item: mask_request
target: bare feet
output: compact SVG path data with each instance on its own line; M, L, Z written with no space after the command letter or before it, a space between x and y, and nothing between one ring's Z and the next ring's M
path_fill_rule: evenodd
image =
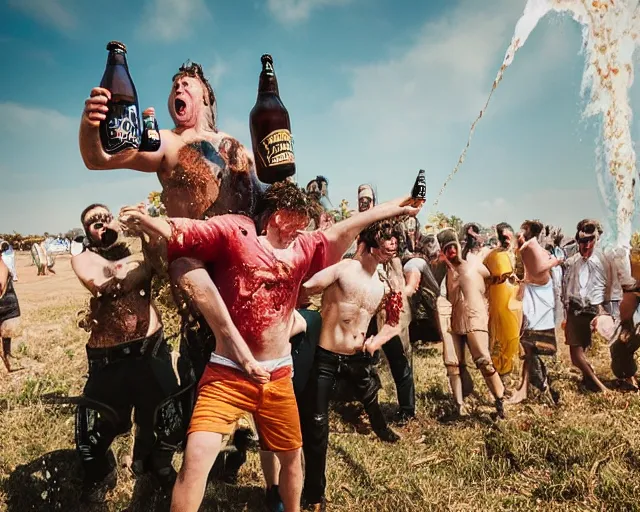
M512 405L518 404L527 399L528 393L527 395L527 390L525 386L522 386L514 392L511 396L505 403Z

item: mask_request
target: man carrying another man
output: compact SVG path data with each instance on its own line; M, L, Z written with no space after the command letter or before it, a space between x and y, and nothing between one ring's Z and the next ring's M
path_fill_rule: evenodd
M281 464L280 490L286 511L299 511L302 479L301 452L302 439L291 379L290 337L296 331L294 310L302 282L307 275L337 261L363 228L376 221L404 214L417 214L418 209L402 205L407 199L393 201L339 223L323 232L300 233L308 224L314 207L306 193L290 183L276 183L265 193L265 210L258 227L247 217L235 215L218 216L205 221L152 218L135 209L126 210L122 220L168 240L169 261L174 261L184 257L194 257L206 263L213 263L212 275L234 324L240 332L243 341L218 338L215 351L200 383L198 398L190 427L184 462L173 494L172 511L196 511L202 501L208 472L220 448L222 436L244 411L251 412L256 420L262 447L277 454ZM192 297L207 320L206 290L212 286L210 280L193 288Z

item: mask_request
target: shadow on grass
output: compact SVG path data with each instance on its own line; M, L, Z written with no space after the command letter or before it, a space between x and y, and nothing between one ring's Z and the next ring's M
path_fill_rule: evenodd
M246 486L228 485L220 482L216 482L209 485L202 504L200 510L205 510L209 512L223 512L258 511L265 510L265 489L260 486Z
M7 497L6 504L8 512L36 511L46 512L58 510L71 511L78 511L88 509L80 504L79 499L81 488L81 468L77 453L73 450L66 449L50 452L26 464L17 466L7 479L3 480L0 485Z
M79 501L82 488L82 468L76 451L71 449L52 451L26 464L18 466L8 477L0 482L0 488L6 495L6 512L49 512L54 511L77 512L83 511L99 512L111 510L109 496L106 503L88 505ZM136 480L131 501L126 510L130 512L140 512L144 511L163 512L169 510L169 496L158 491L153 478L146 475Z

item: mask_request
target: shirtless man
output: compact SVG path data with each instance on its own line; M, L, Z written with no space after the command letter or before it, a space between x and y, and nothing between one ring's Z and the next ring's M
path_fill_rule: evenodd
M294 183L276 183L266 191L264 201L266 207L258 227L247 217L235 215L216 216L206 221L152 218L134 209L126 209L123 221L136 224L149 233L162 236L168 240L169 261L192 257L210 264L213 278L193 288L192 298L211 326L216 325L208 299L215 282L241 337L241 344L236 339L221 336L200 384L198 398L190 427L185 457L172 497L173 512L196 511L202 502L208 472L219 451L223 434L228 433L233 422L245 411L252 413L257 424L262 448L276 453L280 461L280 493L286 511L299 511L302 480L301 451L302 442L298 413L291 380L291 348L289 339L295 328L294 310L303 279L309 274L339 260L358 232L373 222L403 214L417 214L418 209L403 205L409 198L386 203L364 214L348 218L325 231L301 232L309 223L311 210L318 207Z
M0 336L2 340L2 352L0 356L8 372L13 371L10 359L15 359L11 353L11 344L12 338L16 335L20 325L20 309L17 296L14 288L12 275L9 268L0 257Z
M553 257L539 244L538 237L544 228L541 222L528 220L523 223L517 236L517 240L524 270L524 281L522 285L522 296L523 325L520 342L525 351L521 385L508 401L514 405L527 398L529 383L544 393L550 393L553 400L557 400L550 388L546 368L540 356L556 354L557 344L555 334L555 298L551 270L563 262Z
M80 126L80 151L87 168L97 170L126 168L144 172L155 172L162 186L161 198L168 216L198 219L226 213L243 213L253 217L262 187L256 176L253 158L248 150L235 139L217 129L217 105L214 91L205 77L200 65L193 63L182 66L174 77L168 101L168 109L175 126L174 130L161 130L161 148L155 152L140 152L130 149L110 156L104 152L99 138L99 123L105 119L110 92L100 87L94 88L86 102ZM188 308L181 308L180 312L183 317L178 368L183 384L195 383L200 379L215 344L211 329L191 302L187 300ZM189 290L208 277L201 265L194 264L190 271L182 272L179 280L172 280L187 296ZM211 309L222 323L228 320L228 312L215 288L209 298ZM232 327L219 330L219 334L233 336L236 331ZM184 300L179 296L176 302L180 303ZM184 410L188 418L191 410Z
M86 101L80 127L80 152L88 169L98 170L126 168L144 172L156 173L163 189L161 198L169 216L199 219L209 216L231 212L253 215L260 187L250 153L235 139L217 129L216 100L213 90L204 76L200 65L194 63L182 66L174 77L168 103L169 112L175 124L174 130L160 130L162 144L157 152L141 152L129 149L113 155L105 153L100 142L99 125L105 119L111 94L107 89L95 87Z
M339 368L345 364L349 366L351 384L355 389L356 396L363 403L374 431L383 441L394 442L400 439L387 425L378 403L377 396L380 385L372 365L372 356L389 340L400 333L400 314L402 306L402 274L392 282L384 283L377 265L390 262L397 252L398 234L390 221L383 221L371 225L359 235L364 248L352 259L346 259L319 272L302 286L315 294L324 290L321 310L323 323L313 371L304 401L313 405L307 410L309 417L303 421L305 468L304 501L313 510L323 510L326 481L325 472L329 433L328 408ZM372 319L381 308L386 311L385 323L375 336L367 338L367 330Z
M462 379L461 375L465 359L464 347L467 346L477 367L481 372L495 400L495 406L499 417L504 417L504 386L492 362L489 351L488 314L485 298L485 280L490 274L486 267L474 260L468 261L460 258L460 246L455 231L444 228L437 236L443 258L447 266L446 283L447 298L452 306L450 331L452 337L442 336L452 342L453 346L444 345L445 366L450 377L455 376L452 389L460 415L464 414Z
M118 222L104 205L92 204L82 212L81 219L89 244L89 249L71 258L72 268L81 282L92 294L88 317L83 320L83 327L91 332L87 347L89 377L83 393L89 404L78 406L76 414L76 444L84 469L82 500L88 502L102 502L108 489L115 487L117 475L114 458L110 446L115 437L129 431L131 427L131 410L135 409L136 433L133 454L133 469L136 474L151 470L166 491L170 490L176 475L171 463L177 445L185 434L177 428L181 423L175 408L165 409L161 406L179 387L171 362L170 350L163 336L162 321L151 297L151 280L156 270L147 253L147 243L144 239L140 248L123 240Z

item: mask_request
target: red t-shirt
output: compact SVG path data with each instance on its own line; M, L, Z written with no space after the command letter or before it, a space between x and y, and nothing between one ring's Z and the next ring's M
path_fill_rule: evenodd
M301 284L306 277L314 274L327 266L327 237L319 231L300 234L293 243L289 253L290 259L287 263L277 259L271 250L265 248L259 240L254 223L250 218L240 215L229 214L213 217L205 221L188 219L169 219L172 226L172 236L168 243L168 256L169 262L181 257L190 257L212 264L208 268L234 323L250 348L256 348L269 341L263 339L263 333L271 326L288 319L296 305Z

